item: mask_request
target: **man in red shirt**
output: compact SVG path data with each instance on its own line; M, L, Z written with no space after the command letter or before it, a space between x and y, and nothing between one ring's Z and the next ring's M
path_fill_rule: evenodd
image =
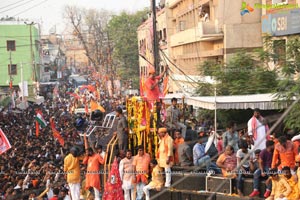
M155 71L154 69L150 69L149 72L149 76L145 83L145 90L146 96L148 101L152 102L155 101L159 101L160 93L159 87L158 85L160 80L161 80L167 69L167 66L164 71L158 76L155 76Z

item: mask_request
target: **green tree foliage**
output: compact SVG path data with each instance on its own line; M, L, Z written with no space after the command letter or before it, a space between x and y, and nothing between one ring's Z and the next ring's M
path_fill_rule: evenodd
M138 64L139 58L138 46L137 33L137 29L146 18L148 10L142 10L144 11L139 11L133 14L128 14L130 13L123 12L118 15L114 15L111 19L108 24L108 30L111 41L112 40L114 48L113 55L113 59L116 61L118 74L121 76L122 80L132 79L133 83L133 87L138 88L139 70L139 62Z
M272 70L265 69L263 64L261 61L257 61L257 56L243 52L239 52L233 56L231 60L226 64L217 64L208 61L203 63L200 67L201 74L208 76L212 76L216 83L215 87L206 83L200 83L198 91L200 95L213 95L213 89L211 88L217 87L217 95L243 95L247 94L268 93L274 92L277 86L277 75L276 71Z
M298 36L288 40L285 46L286 51L281 55L283 61L280 69L280 75L281 75L277 90L279 99L284 99L288 101L297 98L299 98L300 84L299 74L300 70L300 37ZM300 107L300 103L297 103L287 115L284 120L286 128L293 129L300 131L300 113L299 111Z

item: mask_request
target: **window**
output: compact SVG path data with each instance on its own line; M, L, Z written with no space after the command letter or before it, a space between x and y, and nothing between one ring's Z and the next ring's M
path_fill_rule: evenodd
M16 50L15 41L13 40L8 40L7 43L7 51L15 51Z
M185 29L185 21L179 21L178 27L178 31L184 31Z
M277 64L281 66L282 65L283 65L286 59L286 40L274 40L273 42L273 46L275 57L275 64Z
M16 64L12 64L10 68L10 65L8 65L8 74L11 75L17 75L17 65Z

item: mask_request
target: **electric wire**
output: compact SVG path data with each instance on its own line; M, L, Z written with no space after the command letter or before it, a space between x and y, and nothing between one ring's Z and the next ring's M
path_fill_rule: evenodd
M26 12L44 3L49 0L45 0L43 1L28 8L18 13L13 16L14 17L21 14Z
M193 82L197 84L197 82L186 74L183 70L182 70L172 61L171 60L165 53L166 52L164 52L161 50L160 50L167 60L178 70L183 74L189 79Z
M5 13L6 12L14 9L24 5L33 1L36 1L34 0L29 0L21 4L11 8L5 10L0 12L1 13Z
M11 6L12 5L18 4L18 3L26 0L22 0L18 1L14 3L12 3L8 5L1 7L0 6L0 10Z

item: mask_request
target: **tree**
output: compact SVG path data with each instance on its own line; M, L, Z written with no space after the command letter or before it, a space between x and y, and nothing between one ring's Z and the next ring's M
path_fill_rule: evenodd
M72 32L74 35L81 43L84 49L85 49L86 55L91 63L99 70L99 68L108 65L109 59L109 55L112 50L109 47L109 42L107 34L105 31L106 26L112 14L111 12L104 10L99 11L92 9L82 9L75 6L66 6L64 10L65 16L69 21L71 25Z
M279 83L277 89L278 97L280 100L284 100L289 101L299 97L300 85L299 73L300 71L300 37L298 36L289 39L286 45L285 44L281 47L287 50L277 57L283 60L281 67L280 73L281 75ZM293 129L299 132L300 128L300 113L299 111L300 107L300 103L297 103L288 114L285 118L284 121L286 128Z
M144 11L139 11L133 14L129 14L125 12L120 13L122 14L112 16L112 17L108 24L108 31L110 38L113 42L114 49L113 54L113 58L116 62L117 71L123 80L127 80L132 79L134 88L138 88L139 82L139 62L138 46L137 33L137 29L142 22L145 18L147 14L148 10L142 10Z
M258 50L250 54L242 51L235 54L227 64L223 63L216 63L212 61L205 61L200 67L200 74L206 76L211 76L215 81L215 85L207 83L199 83L198 90L198 94L202 96L214 96L214 88L216 87L217 91L217 95L244 95L248 94L271 93L276 92L277 85L278 83L276 70L270 70L265 68L267 62L273 55L269 54L261 49L256 49ZM251 117L252 111L248 110L218 110L217 112L219 128L223 127L224 128L229 121L234 121L238 123L243 123L246 115L247 116ZM212 111L209 112L213 115Z
M263 63L257 59L258 53L254 54L249 54L245 52L239 52L233 56L233 58L226 64L217 64L213 62L206 61L200 66L200 70L201 74L207 76L211 76L216 80L217 95L243 95L247 94L268 93L274 92L277 86L277 74L275 70L270 70L265 68ZM213 89L215 87L206 83L200 83L198 90L201 95L206 94L213 95Z

